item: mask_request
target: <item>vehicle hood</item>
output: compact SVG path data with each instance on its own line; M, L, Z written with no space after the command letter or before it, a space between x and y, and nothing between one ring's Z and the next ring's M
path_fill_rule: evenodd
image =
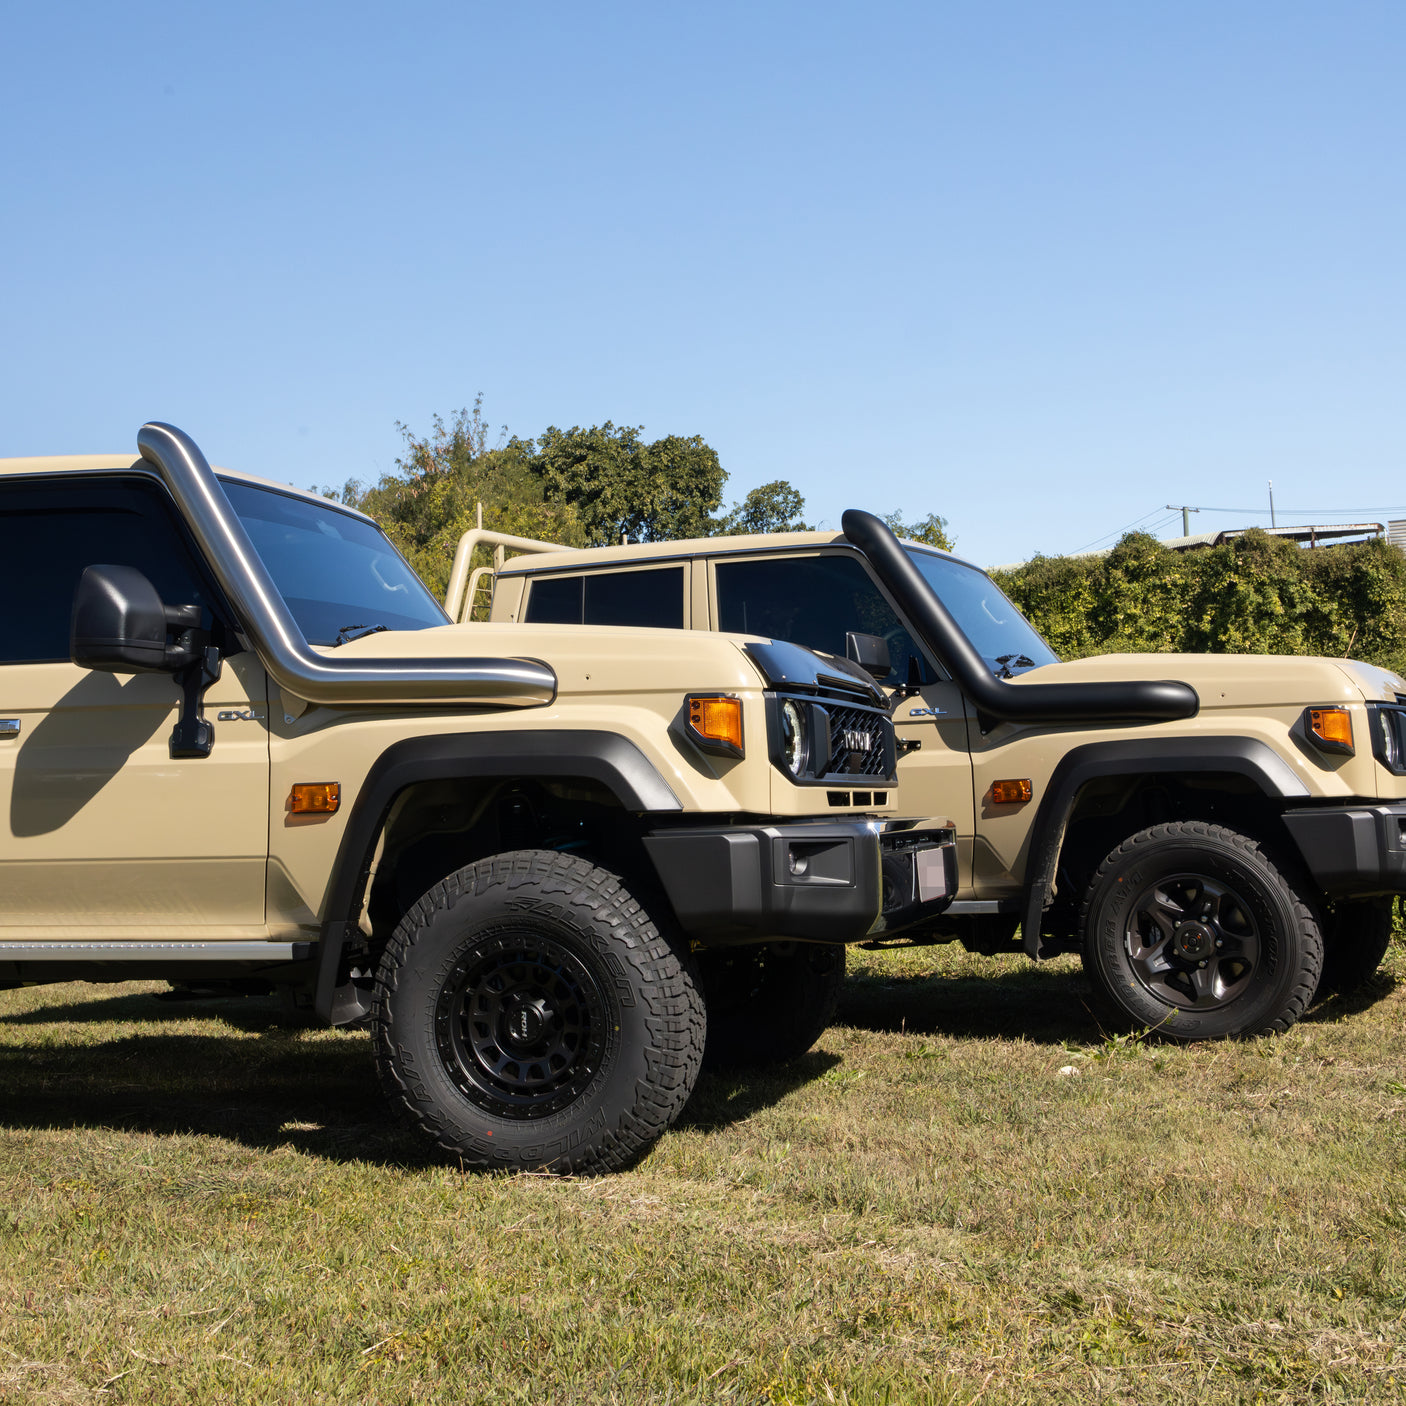
M762 674L744 652L745 638L679 630L570 625L474 623L439 626L415 631L384 631L359 638L337 648L319 647L317 653L345 659L403 658L438 659L475 658L515 658L542 661L556 672L559 692L646 692L659 689L756 689L763 684Z
M1026 672L1013 681L1014 688L1026 683L1069 683L1172 679L1184 682L1196 690L1203 708L1249 708L1373 701L1394 701L1398 693L1406 694L1406 682L1392 672L1356 661L1305 656L1144 653L1102 655L1040 667Z

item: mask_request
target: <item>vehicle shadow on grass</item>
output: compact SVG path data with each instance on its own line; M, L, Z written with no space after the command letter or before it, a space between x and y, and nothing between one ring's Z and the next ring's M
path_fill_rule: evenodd
M0 1028L11 1026L68 1024L188 1022L215 1018L238 1029L260 1034L321 1027L315 1020L293 1015L276 995L220 995L181 999L172 993L120 990L95 986L86 988L98 992L89 999L50 1003L28 1010L0 1013Z
M763 1067L716 1069L705 1068L685 1108L675 1124L679 1128L707 1132L720 1131L778 1103L793 1091L815 1081L843 1062L840 1056L813 1049L803 1056Z
M288 1148L325 1159L416 1169L442 1164L394 1121L380 1095L367 1032L312 1029L298 1023L274 997L160 1002L147 993L122 992L0 1015L0 1129L102 1128L167 1136L212 1135L266 1151ZM1020 1039L1045 1045L1095 1045L1107 1038L1081 973L1032 969L998 976L855 974L845 982L836 1023L876 1032L982 1039ZM842 1061L836 1054L817 1049L797 1059L764 1068L705 1071L677 1126L712 1133L743 1120L821 1077ZM1321 1001L1304 1019L1327 1023L1361 1013L1393 993L1398 981L1385 971L1354 993ZM99 1023L119 1027L110 1037L86 1041L80 1031ZM63 1025L77 1027L73 1039L54 1038ZM222 1034L209 1023L216 1020L240 1033Z
M1124 1028L1106 1014L1094 996L1089 981L1079 972L1048 971L1033 967L992 977L936 975L850 975L844 986L835 1022L874 1031L986 1039L1022 1038L1033 1043L1055 1045L1097 1045ZM1355 991L1322 997L1301 1018L1302 1023L1331 1023L1364 1013L1393 994L1399 982L1390 971L1382 970Z
M991 976L932 974L902 975L891 974L851 975L844 984L836 1023L874 1031L984 1039L1022 1039L1042 1045L1089 1044L1101 1042L1107 1034L1085 978L1081 974L1032 968Z
M0 1058L0 1128L28 1129L93 1127L164 1136L197 1135L224 1138L267 1151L288 1148L339 1161L361 1160L400 1167L428 1166L437 1162L390 1115L378 1088L368 1036L363 1032L315 1032L292 1026L276 1003L260 999L163 1005L143 996L123 995L1 1017ZM85 1039L80 1027L109 1022L121 1028L107 1038ZM80 1026L72 1041L56 1040L43 1026ZM213 1018L235 1027L242 1034L221 1034L209 1027ZM34 1033L14 1040L14 1026L26 1027Z
M1304 1023L1329 1024L1366 1012L1393 994L1398 988L1398 978L1390 971L1382 969L1354 990L1328 996L1318 1001L1302 1018Z
M266 1151L288 1148L334 1161L360 1161L406 1169L442 1165L442 1157L426 1150L395 1121L381 1097L367 1032L307 1028L293 1022L275 997L159 1002L149 994L122 992L0 1015L0 1129L102 1128L164 1136L215 1136ZM715 1132L753 1115L840 1063L836 1056L814 1052L800 1059L765 1068L704 1072L678 1123L683 1127ZM84 1040L81 1028L101 1024L121 1027L109 1038ZM50 1032L63 1025L80 1027L72 1041L55 1040ZM237 1029L239 1036L210 1029L212 1019ZM27 1034L2 1038L20 1026Z

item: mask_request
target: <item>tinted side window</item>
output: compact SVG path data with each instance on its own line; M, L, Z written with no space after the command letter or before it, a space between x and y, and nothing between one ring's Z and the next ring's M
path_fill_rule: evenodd
M684 628L684 570L682 566L626 572L592 572L579 576L537 579L531 583L525 617L527 623L585 624L636 627Z
M582 580L578 577L538 579L531 583L524 620L528 623L582 624Z
M161 490L139 479L96 479L66 475L46 481L0 485L0 589L13 604L0 631L0 663L66 661L69 657L69 630L74 592L84 568L98 564L133 566L148 577L166 604L200 604L203 626L211 628L210 596Z
M640 627L683 628L684 570L681 566L632 572L592 573L584 577L584 624Z
M921 682L932 682L935 676L919 648L861 563L851 556L791 556L767 560L717 561L715 568L721 631L767 636L843 657L846 652L846 632L853 631L880 636L888 643L893 672L888 682L907 681L910 659L918 659Z

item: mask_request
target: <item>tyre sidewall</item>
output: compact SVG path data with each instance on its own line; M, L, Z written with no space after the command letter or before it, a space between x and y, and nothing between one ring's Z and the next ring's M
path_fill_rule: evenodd
M1256 851L1244 851L1216 836L1200 839L1168 838L1144 840L1145 852L1132 851L1106 866L1089 902L1085 953L1090 973L1119 1012L1138 1025L1184 1041L1250 1035L1271 1028L1290 998L1302 963L1297 906L1293 892L1272 864ZM1179 874L1203 875L1229 885L1246 904L1259 930L1260 952L1250 989L1229 1004L1202 1012L1175 1008L1144 987L1134 970L1126 947L1125 928L1139 898L1157 881Z
M423 1124L429 1108L445 1125L439 1141L455 1146L468 1164L512 1169L565 1171L600 1160L615 1143L629 1141L634 1110L656 1053L648 1003L622 939L610 924L560 903L547 904L492 889L435 912L416 929L412 960L401 965L393 989L385 993L385 1031L393 1032L393 1061ZM546 934L567 947L590 970L606 1003L606 1047L593 1079L567 1107L538 1118L501 1117L476 1105L457 1085L445 1067L435 1034L439 997L466 952L493 930L527 926Z

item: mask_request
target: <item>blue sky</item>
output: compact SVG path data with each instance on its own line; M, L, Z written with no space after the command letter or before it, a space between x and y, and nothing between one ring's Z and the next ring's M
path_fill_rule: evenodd
M1406 517L1406 142L1406 5L1261 3L729 4L23 5L3 0L0 51L0 455L127 450L144 419L167 419L192 432L212 459L303 485L379 477L398 454L397 420L421 430L483 392L486 417L518 434L609 420L708 439L730 472L729 499L771 478L789 479L828 526L850 505L948 517L960 551L985 564L1109 543L1132 521L1175 532L1166 502L1236 510L1193 517L1193 531L1266 519L1268 479L1283 521Z

